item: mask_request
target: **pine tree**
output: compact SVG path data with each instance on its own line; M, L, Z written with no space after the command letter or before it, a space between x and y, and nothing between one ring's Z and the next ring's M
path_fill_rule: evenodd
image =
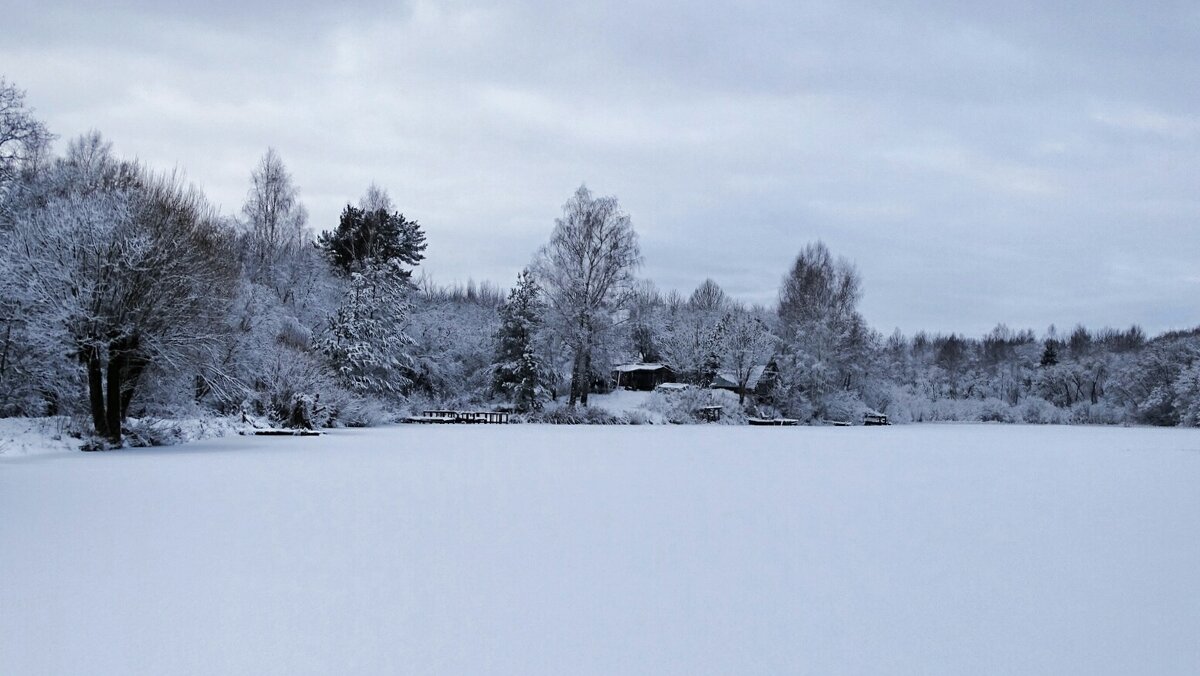
M1045 367L1054 366L1059 363L1058 348L1058 341L1053 339L1047 339L1044 345L1044 349L1040 361L1040 366Z
M320 345L335 369L341 383L350 390L362 394L398 395L410 382L405 373L412 361L406 350L414 341L402 330L411 308L408 298L409 285L399 260L393 258L384 263L369 262L361 271L352 273L346 298L331 319Z
M514 405L520 411L539 410L543 401L547 398L547 390L543 384L546 380L546 370L536 350L535 339L540 329L545 306L540 297L540 291L530 271L526 270L519 274L517 284L510 292L507 300L498 310L501 323L496 335L496 352L492 386L494 392L511 397Z
M385 261L394 259L411 266L417 265L424 257L423 253L426 248L425 235L416 221L409 221L399 212L389 212L386 208L364 209L348 205L343 210L337 230L323 232L319 238L319 245L325 251L334 265L344 273L350 273L367 265L369 261ZM402 269L397 273L407 280L412 271Z

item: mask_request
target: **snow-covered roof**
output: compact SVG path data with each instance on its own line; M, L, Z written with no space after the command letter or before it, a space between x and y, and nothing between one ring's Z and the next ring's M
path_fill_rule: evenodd
M733 388L737 388L738 384L738 379L736 374L729 372L717 373L709 387ZM767 365L756 365L751 370L746 385L746 390L753 390L757 388L766 370Z
M636 364L626 364L613 367L614 371L625 373L637 371L652 371L670 368L668 365L660 363L640 363Z

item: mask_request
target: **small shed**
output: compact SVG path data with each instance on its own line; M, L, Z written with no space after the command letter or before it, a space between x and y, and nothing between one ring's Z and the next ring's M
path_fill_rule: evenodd
M636 390L648 391L653 390L659 385L665 382L671 382L675 380L675 373L668 365L661 363L637 363L614 366L612 374L615 387Z

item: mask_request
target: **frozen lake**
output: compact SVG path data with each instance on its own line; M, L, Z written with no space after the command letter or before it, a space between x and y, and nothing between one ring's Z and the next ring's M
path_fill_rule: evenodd
M0 459L0 674L783 674L1194 674L1200 671L1200 430L929 425L868 428L417 426L337 431L321 438L231 438L164 449Z

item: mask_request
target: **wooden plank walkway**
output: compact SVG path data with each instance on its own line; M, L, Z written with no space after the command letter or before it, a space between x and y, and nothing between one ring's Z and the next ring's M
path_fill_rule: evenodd
M419 416L410 416L406 422L426 424L508 424L510 414L505 412L477 411L431 410L426 410Z

